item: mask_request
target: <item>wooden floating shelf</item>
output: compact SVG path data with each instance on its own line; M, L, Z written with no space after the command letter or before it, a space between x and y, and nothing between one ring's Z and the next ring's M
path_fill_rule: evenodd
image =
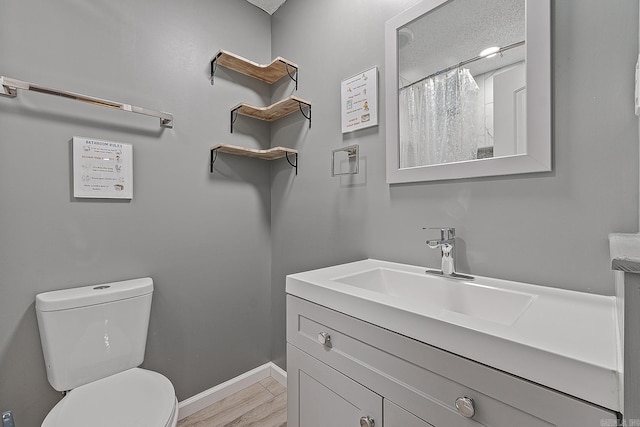
M210 168L211 173L213 173L213 166L217 158L217 153L223 153L265 160L276 160L284 157L291 166L295 168L296 175L297 175L298 163L297 164L298 154L298 150L279 146L264 150L265 149L258 149L242 147L228 144L219 144L211 147ZM290 162L289 155L294 155L295 159L295 163Z
M298 150L284 147L274 147L266 150L249 148L226 144L219 144L212 147L211 150L223 153L236 155L267 160L273 160L288 156L286 154L297 154Z
M211 84L214 85L214 76L218 66L222 66L266 83L272 84L287 76L295 83L295 89L298 89L298 65L279 56L267 65L261 65L233 53L220 49L211 60ZM242 115L269 122L275 121L298 111L309 121L309 129L311 125L311 103L302 99L294 96L290 96L267 107L258 107L244 103L239 104L230 110L230 129L232 134L238 115ZM298 150L284 147L274 147L267 150L242 147L228 144L219 144L212 147L210 151L210 169L212 173L219 153L223 153L266 160L273 160L285 157L290 166L294 167L297 175L298 165ZM290 158L290 154L296 159L294 164Z
M275 121L291 114L299 110L309 122L309 128L311 125L311 104L307 101L294 96L291 96L267 107L258 107L244 103L239 104L232 108L231 113L231 131L233 134L233 126L238 114L269 122ZM308 108L308 117L303 110L303 106Z
M235 111L239 114L270 122L275 121L300 110L302 104L306 106L312 106L309 102L295 96L291 96L287 98L269 106L265 107L258 107L244 103L239 104L231 110Z
M212 85L216 67L219 65L267 83L272 84L278 81L285 76L289 76L292 80L296 82L296 90L297 88L297 81L298 65L281 57L276 58L268 64L262 65L249 60L233 53L223 50L219 50L214 56L211 61L211 79Z

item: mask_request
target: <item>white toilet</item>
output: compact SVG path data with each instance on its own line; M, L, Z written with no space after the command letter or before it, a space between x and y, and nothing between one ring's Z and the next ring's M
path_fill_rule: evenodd
M137 367L143 362L154 282L149 278L138 279L43 293L36 296L36 310L48 380L55 390L67 392L65 396L49 413L43 422L42 427L176 427L179 412L173 384L161 374Z

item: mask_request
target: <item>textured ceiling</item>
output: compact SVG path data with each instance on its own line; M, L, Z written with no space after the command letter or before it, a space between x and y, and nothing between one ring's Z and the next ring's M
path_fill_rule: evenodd
M400 46L399 67L401 78L400 86L419 79L447 67L452 66L476 56L484 49L493 46L502 46L525 40L525 0L453 0L405 26L399 33ZM519 47L506 52L502 56L478 61L467 65L473 75L478 75L525 59L526 47Z
M271 15L287 0L246 0L262 9Z

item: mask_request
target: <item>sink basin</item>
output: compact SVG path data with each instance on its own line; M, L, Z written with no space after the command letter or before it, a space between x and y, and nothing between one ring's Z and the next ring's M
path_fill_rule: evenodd
M531 303L535 299L535 295L496 288L471 282L432 276L425 274L419 274L385 268L376 268L371 270L332 279L335 281L367 290L384 294L388 296L413 301L419 301L436 309L443 310L507 325L513 324Z

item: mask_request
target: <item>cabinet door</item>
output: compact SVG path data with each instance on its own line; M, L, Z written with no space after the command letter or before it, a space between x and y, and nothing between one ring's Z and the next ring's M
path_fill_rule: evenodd
M288 344L287 351L288 420L287 427L359 427L361 417L369 417L377 423L376 427L382 426L382 398L365 387L296 348Z
M398 406L386 399L384 401L384 427L435 427Z

